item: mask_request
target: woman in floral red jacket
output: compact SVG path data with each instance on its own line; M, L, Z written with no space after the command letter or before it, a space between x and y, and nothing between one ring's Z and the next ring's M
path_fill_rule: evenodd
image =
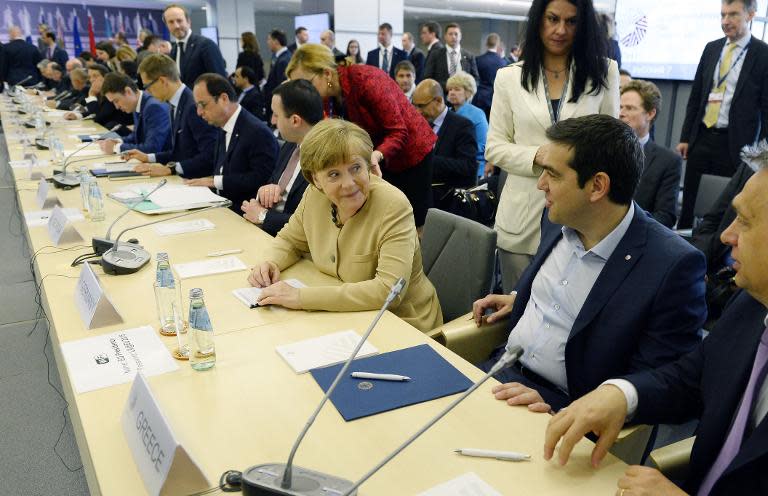
M432 155L436 137L429 124L410 103L395 81L382 70L371 66L336 62L330 50L322 44L306 44L298 48L286 69L286 75L291 79L305 79L313 83L324 100L326 116L333 118L342 118L355 123L369 133L375 147L370 160L376 173L403 191L413 207L416 227L423 226L427 210L431 205Z

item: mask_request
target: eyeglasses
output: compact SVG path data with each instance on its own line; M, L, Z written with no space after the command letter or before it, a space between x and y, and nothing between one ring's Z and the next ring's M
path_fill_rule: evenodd
M218 97L214 97L212 100L207 102L199 101L195 103L196 107L201 110L204 110L210 103L218 101Z
M415 107L419 109L423 109L424 108L435 100L436 100L436 97L434 97L432 98L426 102L422 103L412 102Z
M159 81L159 78L153 80L143 87L144 91L148 91L155 83Z

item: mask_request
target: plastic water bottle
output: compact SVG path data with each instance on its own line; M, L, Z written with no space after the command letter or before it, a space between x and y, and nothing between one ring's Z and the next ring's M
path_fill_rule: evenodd
M51 149L53 152L53 161L59 164L63 163L64 159L64 147L63 143L61 139L53 135L52 140L52 144Z
M81 209L84 213L89 211L89 188L90 184L89 182L92 176L86 166L81 166L78 173L80 187L81 197Z
M93 222L99 222L104 220L105 216L103 199L99 185L95 178L89 178L89 188L88 186L90 220Z
M204 301L203 296L203 290L199 288L190 289L189 330L189 358L192 368L199 371L211 369L215 364L216 360L214 341L214 333Z

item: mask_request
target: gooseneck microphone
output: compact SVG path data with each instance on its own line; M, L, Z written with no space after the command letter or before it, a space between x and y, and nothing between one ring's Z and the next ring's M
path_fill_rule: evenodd
M264 464L251 467L242 472L242 492L247 496L279 495L286 496L327 495L329 490L334 494L355 494L352 482L341 478L296 466L295 475L293 461L300 444L317 417L322 408L346 373L352 362L387 309L404 288L405 282L404 278L399 278L392 287L383 305L338 374L302 430L293 446L286 464Z
M95 143L99 140L94 140L87 143L69 154L64 160L62 169L60 173L53 176L53 182L56 187L63 188L70 188L79 186L79 176L67 174L67 170L68 166L77 161L70 162L70 160L74 155ZM116 125L107 132L101 135L98 139L103 139L120 127ZM90 157L87 160L93 159L97 157ZM106 154L106 156L110 156L113 154Z
M120 244L119 241L123 234L129 231L199 213L213 209L230 207L233 203L229 200L222 202L201 209L193 210L177 215L145 223L127 228L120 232L114 241L113 246L103 253L101 261L101 265L105 273L116 275L121 275L133 273L139 270L150 261L151 257L150 253L141 246L133 243L126 243Z
M32 75L28 75L28 76L17 82L12 86L16 87L14 86L20 86L24 83L28 81L34 77Z
M92 238L92 246L95 254L99 255L103 255L106 251L114 246L114 242L111 239L111 232L115 224L138 205L149 198L155 192L167 184L167 179L162 179L153 189L146 193L140 195L139 199L125 206L125 211L116 218L109 226L104 238L96 237Z
M344 496L350 496L356 494L356 489L365 482L385 465L411 444L484 383L492 376L515 363L523 353L523 348L517 345L506 351L491 369L488 373L458 397L426 424L380 462L344 492L340 494Z

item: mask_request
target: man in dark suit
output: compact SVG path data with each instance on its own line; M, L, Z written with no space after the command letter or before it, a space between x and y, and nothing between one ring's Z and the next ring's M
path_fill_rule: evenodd
M681 423L697 417L699 422L688 468L688 476L681 489L656 470L648 467L630 466L617 484L621 493L632 494L729 496L740 494L765 494L768 487L768 384L766 378L768 355L768 272L764 269L768 255L768 203L765 192L768 187L768 164L763 157L757 171L733 202L739 217L722 234L722 241L729 245L737 262L735 282L743 291L733 299L708 337L691 352L666 366L608 381L551 419L546 434L545 459L552 458L558 439L563 438L559 453L560 464L566 463L574 443L588 432L597 432L600 438L592 454L593 465L597 466L627 419L641 423Z
M69 58L67 52L56 44L56 34L48 30L42 37L46 46L43 57L49 60L57 63L60 67L65 68L67 62Z
M467 119L449 110L445 102L440 85L435 80L425 79L415 89L412 99L413 104L430 124L438 138L434 149L432 185L434 205L438 208L447 208L449 193L455 188L467 188L475 185L477 165L476 159L477 145L473 124Z
M282 229L296 209L308 184L300 170L299 161L299 147L304 138L316 123L323 119L322 99L317 91L309 81L298 79L280 85L273 94L272 103L272 123L280 132L281 137L285 140L285 144L281 147L276 166L268 184L259 188L256 197L242 204L241 209L245 218L273 236Z
M404 32L402 38L403 51L407 54L407 60L411 62L415 69L416 83L419 83L422 79L426 57L423 51L416 46L413 36L410 32Z
M171 145L169 150L149 154L139 150L131 150L126 153L127 158L136 159L143 163L136 166L133 170L152 176L164 176L176 173L186 178L208 177L212 172L215 143L218 133L217 129L207 124L197 113L192 91L181 82L177 66L170 57L160 54L150 54L144 58L139 69L142 80L147 83L144 90L160 101L168 103L171 108Z
M470 74L478 81L479 77L476 61L473 55L467 51L462 49L460 45L461 39L461 31L460 26L456 23L448 23L445 29L445 38L446 46L436 50L434 56L428 57L424 73L424 79L430 78L438 81L445 92L447 79L458 71L461 70Z
M116 140L104 140L99 143L103 152L108 154L114 151L119 153L134 149L147 153L155 153L167 150L171 147L171 126L169 109L167 105L159 101L146 92L139 91L136 85L128 76L114 72L107 74L102 85L102 94L118 109L128 114L133 114L134 130L120 142Z
M260 187L267 183L273 172L278 151L277 141L266 124L252 115L237 103L235 90L224 77L216 74L204 74L199 78L194 87L193 92L199 115L211 125L220 128L215 146L212 175L195 179L186 180L185 184L215 188L219 194L232 201L231 209L239 213L241 204L253 197Z
M367 57L366 64L372 66L380 68L394 79L395 75L394 70L396 65L400 62L408 58L406 53L402 50L394 46L392 42L392 26L388 23L382 23L379 27L377 36L379 47L368 52Z
M42 60L40 52L36 47L26 42L20 28L16 26L12 26L9 30L9 37L10 41L4 46L4 62L2 66L2 81L7 82L11 86L15 85L23 81L23 86L31 86L37 83L41 77L36 65Z
M635 194L635 200L638 205L652 215L659 223L672 228L676 221L676 207L683 160L676 153L658 145L651 139L650 130L661 109L661 93L654 83L640 80L633 80L621 88L620 119L633 129L644 148L645 156L645 163L639 185Z
M190 88L200 75L206 73L214 73L226 76L226 65L218 45L206 37L192 33L189 13L185 7L177 4L172 4L165 7L163 14L163 19L168 29L176 41L170 55L172 59L176 61L179 68L182 82Z
M512 329L506 347L520 346L525 350L518 365L496 375L503 384L493 389L496 398L512 405L527 404L532 411L559 410L610 378L667 364L691 350L699 340L697 333L705 319L704 282L705 263L701 253L634 204L632 199L642 168L642 149L632 129L608 115L593 115L561 121L546 131L549 143L542 148L543 170L538 185L545 195L547 210L542 223L541 244L529 267L524 272L511 295L489 295L473 304L476 322L493 321L510 314ZM501 346L482 367L488 371L505 349ZM487 308L495 310L489 317L482 317Z
M89 89L89 93L83 105L71 112L65 113L64 118L67 120L72 120L81 119L85 117L92 116L95 122L108 129L119 127L114 131L123 136L128 136L131 131L126 127L133 124L133 116L119 110L103 95L101 91L104 79L109 72L107 67L97 63L92 63L88 65Z
M300 26L295 29L295 38L294 42L287 46L288 49L291 54L295 52L301 45L306 44L309 40L309 33L306 27Z
M265 122L267 114L266 106L263 94L257 85L258 81L256 73L253 69L247 66L241 66L236 69L233 79L235 86L239 92L238 99L238 103L256 117Z
M344 52L340 51L335 44L335 33L329 29L322 32L320 36L320 42L331 50L333 54L335 59L345 56Z
M490 33L486 39L486 52L476 58L479 80L477 91L472 103L476 106L484 111L488 118L490 114L490 109L493 97L493 89L497 70L507 65L502 57L498 53L501 42L499 35L495 33Z
M420 30L420 39L423 45L426 47L427 51L425 59L425 67L430 58L439 50L444 47L441 41L440 42L442 31L440 24L434 21L428 21L421 25Z
M49 106L53 101L56 108L62 110L71 110L76 108L85 104L89 94L90 88L88 84L88 74L86 70L82 68L75 68L68 74L71 87L66 93L59 95L62 97L57 100L48 101Z
M693 220L693 210L702 173L731 177L739 163L739 153L742 147L768 135L768 45L750 34L750 23L755 15L756 0L723 0L721 7L721 26L726 37L707 44L700 60L689 98L678 151L687 162L683 190L683 204L678 228L690 228Z
M274 30L267 35L267 44L272 54L272 58L269 72L266 83L263 88L265 101L271 102L272 91L287 78L285 72L291 57L291 53L286 47L287 42L285 33L279 30ZM267 105L267 121L271 121L271 108Z

